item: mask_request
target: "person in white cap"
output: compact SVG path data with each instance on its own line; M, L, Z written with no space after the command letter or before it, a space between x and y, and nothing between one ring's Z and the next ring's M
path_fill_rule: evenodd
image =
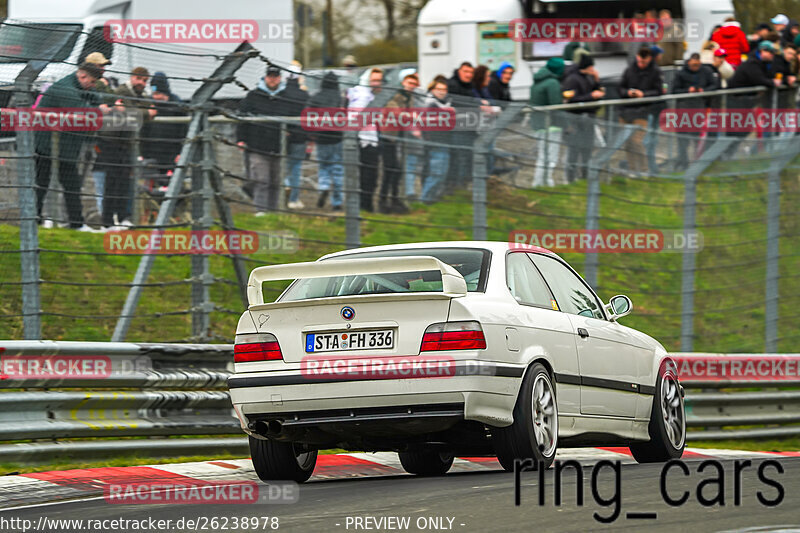
M790 21L787 15L783 14L779 14L774 17L770 21L773 25L774 29L777 33L781 34Z

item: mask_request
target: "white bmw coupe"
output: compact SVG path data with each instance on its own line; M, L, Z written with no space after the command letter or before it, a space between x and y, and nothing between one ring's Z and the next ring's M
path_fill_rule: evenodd
M616 295L605 305L586 282L561 258L542 248L498 242L463 241L408 244L355 249L327 255L314 262L258 267L251 272L248 287L249 307L239 319L235 342L235 372L228 381L234 409L249 440L253 463L260 478L306 481L314 469L318 449L341 448L356 451L397 451L404 469L417 476L446 474L456 456L496 455L505 469L513 470L516 459L549 467L558 447L627 445L638 462L664 461L682 456L686 435L683 395L675 364L658 341L617 321L632 311L630 298ZM295 279L274 303L264 302L262 284L266 281Z

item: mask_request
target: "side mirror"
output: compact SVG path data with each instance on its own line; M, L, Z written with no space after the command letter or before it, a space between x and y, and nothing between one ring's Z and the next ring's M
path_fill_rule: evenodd
M615 320L631 313L633 309L633 304L629 297L622 295L618 295L611 298L607 307L611 315L610 319Z

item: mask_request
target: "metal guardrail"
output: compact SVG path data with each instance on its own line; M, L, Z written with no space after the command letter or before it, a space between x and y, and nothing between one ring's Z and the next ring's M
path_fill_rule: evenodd
M83 457L98 458L128 453L148 456L246 454L247 446L243 439L226 390L226 379L232 374L233 345L163 344L100 342L0 341L0 363L17 365L36 360L41 365L46 360L63 365L86 358L106 363L103 376L78 379L70 377L44 378L41 373L27 376L0 375L0 446L0 462L34 462L63 457ZM800 435L800 381L794 380L770 381L685 381L688 440L775 438ZM680 353L680 359L708 358L710 354ZM762 388L757 391L736 391L733 387ZM235 438L193 436L229 435Z

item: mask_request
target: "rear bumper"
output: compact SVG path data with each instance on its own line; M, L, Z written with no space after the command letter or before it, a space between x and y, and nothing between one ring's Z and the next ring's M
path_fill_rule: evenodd
M491 365L491 372L477 373L488 368L481 361L458 361L459 370L454 376L429 378L404 378L358 379L327 377L322 379L305 377L299 369L252 373L240 373L229 378L230 393L234 408L244 430L253 435L253 425L257 420L278 419L286 421L306 419L313 413L313 420L320 423L340 421L343 414L350 416L348 410L368 410L384 410L383 420L390 422L394 417L399 421L418 415L422 410L412 406L446 406L451 415L456 406L463 406L462 419L498 426L505 426L513 422L512 413L525 367L518 365L496 363ZM406 411L391 413L397 406L410 406Z

